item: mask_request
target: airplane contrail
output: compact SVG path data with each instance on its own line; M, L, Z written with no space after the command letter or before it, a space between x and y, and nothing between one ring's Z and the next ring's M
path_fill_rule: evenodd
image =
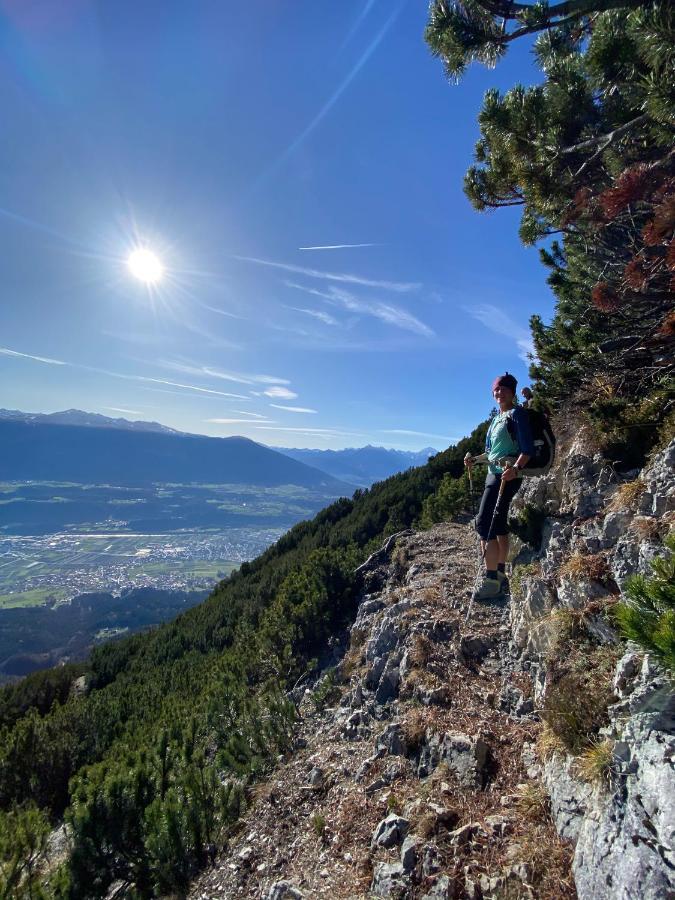
M332 108L360 71L378 47L401 12L406 0L401 0L349 73L320 110L309 123L270 166L267 170L260 175L254 185L258 189L266 179L281 167L315 129Z
M327 250L370 247L379 246L378 244L372 243L358 243L354 244L327 245L299 247L298 250L304 251Z

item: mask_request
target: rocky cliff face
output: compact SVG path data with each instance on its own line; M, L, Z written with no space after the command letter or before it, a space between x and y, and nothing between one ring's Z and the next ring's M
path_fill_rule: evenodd
M645 653L633 646L619 646L621 655L614 670L606 723L598 735L610 753L604 778L592 786L580 780L574 756L557 747L541 765L541 775L551 796L553 815L560 835L575 843L573 870L579 898L661 898L675 895L675 699L672 683ZM522 551L520 559L539 563L520 585L521 600L512 605L512 639L524 664L529 661L535 684L535 701L543 706L551 684L546 655L555 641L561 615L570 614L584 620L584 627L595 634L600 643L610 647L618 640L603 615L632 573L649 574L651 559L663 552L662 537L675 522L675 442L661 452L645 470L621 481L599 458L586 453L580 443L573 444L555 473L526 485L514 508L546 511L541 549L535 554Z
M394 537L362 567L363 594L347 647L334 674L297 694L299 715L294 749L251 794L249 809L216 865L195 883L191 897L340 898L381 897L460 898L622 898L675 896L675 865L672 855L675 808L673 695L671 685L646 654L619 642L607 615L629 573L647 570L675 509L675 443L637 477L622 480L578 442L562 452L566 465L523 488L515 508L527 519L544 525L538 547L516 546L512 601L469 604L478 561L475 537L468 524L450 524ZM594 714L596 767L581 766L576 731L565 724L585 717ZM561 686L585 682L589 688L569 703Z

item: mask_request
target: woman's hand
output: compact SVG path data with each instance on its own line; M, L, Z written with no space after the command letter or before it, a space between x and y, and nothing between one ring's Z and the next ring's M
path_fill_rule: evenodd
M474 459L468 452L464 458L464 465L470 472L474 464Z
M501 476L502 480L506 482L511 481L518 477L519 471L516 466L508 466L504 471Z

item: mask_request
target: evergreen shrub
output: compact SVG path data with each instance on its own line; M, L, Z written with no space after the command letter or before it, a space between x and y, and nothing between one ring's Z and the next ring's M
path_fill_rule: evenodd
M615 614L622 635L627 639L634 641L652 654L671 674L675 674L675 533L665 539L666 555L652 561L652 574L649 578L642 575L631 576L624 591L626 600L616 605Z

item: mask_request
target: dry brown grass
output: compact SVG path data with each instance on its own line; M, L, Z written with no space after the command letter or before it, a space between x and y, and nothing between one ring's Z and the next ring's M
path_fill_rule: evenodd
M556 753L565 753L566 749L564 744L557 734L553 731L547 723L544 723L537 737L536 744L536 750L538 755L542 761L546 761L553 757Z
M339 666L341 675L343 679L347 680L358 671L365 661L365 651L363 647L351 647L346 652Z
M646 516L640 516L632 520L631 528L642 540L655 540L660 538L662 523L657 518Z
M590 784L607 786L611 783L615 768L614 745L612 741L608 739L593 741L575 760L574 769L580 778Z
M403 731L410 754L416 752L422 745L424 741L427 727L427 723L424 715L421 710L413 709L406 718L403 723Z
M576 552L559 567L559 573L560 577L568 577L574 579L590 579L599 581L603 581L609 574L609 569L607 561L604 555L600 553L591 555L584 555Z
M620 485L612 497L607 507L607 511L612 512L625 509L634 510L637 508L638 502L645 489L645 483L637 479Z
M527 830L518 835L509 848L509 860L514 863L524 863L528 866L529 880L535 891L534 896L541 900L574 900L577 896L571 866L573 854L573 847L559 838L547 820L529 822ZM510 896L520 898L527 895L518 892ZM508 894L499 894L505 898Z
M532 822L546 820L550 814L550 798L543 784L537 780L520 784L516 788L514 804L522 818Z
M408 652L408 660L411 665L418 668L423 668L428 664L433 652L433 645L429 638L424 635L416 634L412 642L412 646Z

